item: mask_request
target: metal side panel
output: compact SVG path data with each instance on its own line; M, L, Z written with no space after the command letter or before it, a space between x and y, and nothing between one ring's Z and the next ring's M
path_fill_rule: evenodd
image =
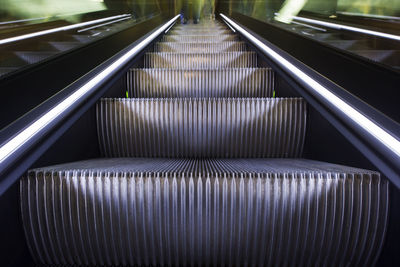
M239 40L237 35L217 35L219 36L211 35L166 35L162 37L162 41L165 42L204 42L202 43L216 42L237 41Z
M202 70L180 69L131 69L127 75L127 86L130 97L139 98L159 98L182 97L271 97L274 89L274 73L272 69L268 68L237 68L233 69L212 69Z
M252 67L257 67L257 56L255 52L226 52L218 54L210 53L146 53L145 56L144 68L151 68L198 68L204 69L213 68L229 68Z
M118 157L216 157L221 158L254 157L301 157L304 142L306 126L306 102L299 98L238 98L234 99L202 98L184 99L102 99L97 106L97 112L98 130L100 146L105 156Z
M250 160L209 160L121 159L96 160L32 170L20 183L22 218L28 244L36 263L54 266L190 266L373 266L381 250L388 218L388 182L374 172L307 160L260 159Z
M209 43L201 43L193 42L189 43L189 42L185 43L173 42L159 42L155 44L154 51L157 52L164 52L187 53L210 53L233 52L243 52L247 50L245 42L231 42Z

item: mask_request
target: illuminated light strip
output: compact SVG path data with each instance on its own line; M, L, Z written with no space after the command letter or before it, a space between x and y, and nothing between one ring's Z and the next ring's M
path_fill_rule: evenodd
M298 22L292 21L293 24L300 25L308 28L317 30L325 32L328 30L321 28L309 25L309 24L302 23Z
M348 104L329 90L320 84L269 47L253 36L244 29L224 15L219 14L254 44L285 68L289 70L294 75L312 88L315 93L321 96L337 108L350 119L371 135L399 157L400 157L400 141L385 130L380 127L361 113Z
M175 22L163 33L167 33L176 23L176 20Z
M78 33L87 31L93 29L107 25L115 23L121 21L129 19L131 19L131 16L127 16L129 17L125 17L120 19L114 20L110 22L105 23L93 26L88 28L82 29L77 31Z
M344 15L356 16L370 18L374 18L390 20L400 20L400 17L390 16L379 15L373 14L366 14L351 12L337 11L336 13Z
M229 23L226 23L226 24L233 32L237 32L236 31L233 27L231 27ZM226 22L226 21L225 20L225 22Z
M130 16L130 14L121 14L123 15L119 15L105 18L86 22L70 25L51 29L37 32L33 33L26 34L19 36L4 39L0 40L0 45L18 41L27 39L40 36L49 34L61 31L64 31L78 28L83 27L89 25L100 23L106 21L117 19L123 17Z
M16 20L12 21L0 22L0 25L15 24L15 23L26 22L38 20L43 20L51 17L42 17L40 18L34 18L28 19Z
M85 84L55 106L46 113L0 147L0 165L16 151L28 141L36 136L41 135L41 131L48 125L69 108L77 101L81 98L83 98L91 94L96 86L109 76L114 71L118 69L122 65L126 63L130 60L145 47L150 43L179 17L179 15L177 15L137 45L128 51L109 66L94 77Z
M361 33L389 39L400 41L400 36L381 32L364 29L355 27L338 24L329 22L327 22L311 19L301 17L293 16L294 19L299 21L306 22L313 24L324 26L335 29L340 30L346 30Z

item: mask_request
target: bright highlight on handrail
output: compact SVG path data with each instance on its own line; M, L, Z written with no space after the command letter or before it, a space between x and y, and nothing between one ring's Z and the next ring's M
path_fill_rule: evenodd
M83 32L94 29L104 26L108 25L125 20L130 19L131 19L131 15L129 15L129 16L118 19L104 23L92 26L87 28L81 29L77 31L78 33Z
M286 69L293 75L304 82L306 84L313 90L312 94L318 94L331 104L336 107L348 118L363 129L382 144L399 157L400 157L400 141L397 139L384 129L379 126L329 90L287 60L272 49L263 43L237 24L223 14L220 14L226 22L230 24L254 44L282 66L282 67Z
M400 36L381 32L364 29L351 26L348 26L340 24L316 20L302 17L294 16L293 15L293 19L298 21L307 22L313 24L327 27L339 30L346 30L361 33L389 39L400 41Z
M121 18L129 16L132 16L129 14L123 14L121 15L113 16L105 18L79 23L61 27L41 31L8 38L0 40L0 45L1 45L14 42L31 38L49 34L62 31L65 31L82 27L99 23L107 21Z
M47 112L0 147L0 165L11 156L15 152L30 140L37 136L41 135L43 130L52 122L80 99L84 99L91 94L96 86L106 79L110 77L111 74L121 66L125 64L150 43L160 34L172 24L179 16L178 14L134 47L127 52L98 74Z

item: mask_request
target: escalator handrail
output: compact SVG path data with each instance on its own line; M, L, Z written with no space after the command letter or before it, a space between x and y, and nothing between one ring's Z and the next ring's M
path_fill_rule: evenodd
M283 51L268 41L260 37L225 15L220 14L225 23L230 25L234 29L252 45L269 59L273 65L280 69L293 80L300 85L298 91L312 106L318 110L354 145L387 177L400 189L400 125L383 114L332 82Z
M129 62L143 51L149 45L161 35L178 19L179 15L177 15L150 33L122 51L98 67L91 71L79 80L62 90L59 94L63 97L55 101L51 98L43 103L33 110L13 123L13 124L0 132L0 197L9 189L30 166L34 161L32 160L22 168L18 163L21 158L33 154L44 153L44 151L38 152L36 146L45 140L50 133L61 127L64 120L74 114L80 107L91 99L113 76L121 71ZM35 155L36 160L40 155ZM19 171L12 171L17 168Z

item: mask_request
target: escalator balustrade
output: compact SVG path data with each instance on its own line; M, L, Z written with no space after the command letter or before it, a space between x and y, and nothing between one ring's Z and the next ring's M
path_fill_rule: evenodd
M127 88L121 88L121 96L127 90L130 98L102 99L96 104L98 139L104 158L57 165L30 170L20 181L21 209L26 238L31 253L37 264L50 265L107 266L165 266L207 265L304 266L370 266L375 263L382 248L388 217L388 183L377 172L304 159L302 157L307 126L307 103L299 97L274 98L274 91L279 92L272 69L260 66L257 56L221 23L209 20L197 25L177 25L154 46L154 51L145 54L143 68L130 69L127 74Z

